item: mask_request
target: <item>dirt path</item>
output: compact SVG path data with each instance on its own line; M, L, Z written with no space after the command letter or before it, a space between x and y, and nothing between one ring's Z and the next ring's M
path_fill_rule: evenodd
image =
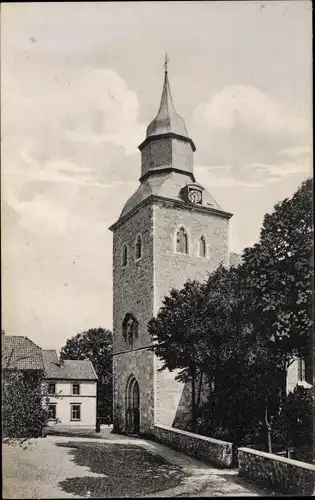
M100 439L57 436L49 436L44 439L33 439L26 450L4 444L3 451L3 495L5 499L18 498L88 498L131 497L218 496L235 495L239 496L258 495L257 491L238 480L236 471L217 469L172 450L162 445L150 441L111 434L109 430L101 433Z

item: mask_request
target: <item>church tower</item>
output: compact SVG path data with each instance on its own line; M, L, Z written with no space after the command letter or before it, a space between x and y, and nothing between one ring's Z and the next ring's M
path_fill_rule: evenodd
M181 288L188 279L204 280L221 262L229 266L228 233L228 223L232 214L225 212L203 186L196 182L193 166L194 142L189 136L184 120L176 112L171 94L166 63L163 89L158 113L147 129L145 139L139 147L141 154L141 174L139 187L126 203L119 218L110 228L113 232L113 324L114 428L116 432L140 433L152 433L155 423L172 426L179 413L185 413L184 385L174 380L175 375L166 371L158 373L159 361L150 349L152 343L147 328L149 320L157 314L163 299L172 288Z

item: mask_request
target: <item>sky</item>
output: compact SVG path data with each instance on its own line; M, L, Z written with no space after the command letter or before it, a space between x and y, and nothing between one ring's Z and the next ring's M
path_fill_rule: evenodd
M185 120L189 133L197 148L194 158L196 178L215 198L223 209L234 214L230 222L230 251L239 252L257 241L264 216L278 202L293 195L302 181L312 175L312 105L311 2L302 0L261 2L154 2L10 3L2 4L1 37L1 78L2 170L1 174L2 226L2 328L7 334L26 335L43 348L60 349L68 338L88 328L112 328L112 234L108 228L118 217L125 203L137 187L140 174L140 153L137 146L144 140L146 127L157 113L164 79L164 53L168 53L170 83L176 110Z

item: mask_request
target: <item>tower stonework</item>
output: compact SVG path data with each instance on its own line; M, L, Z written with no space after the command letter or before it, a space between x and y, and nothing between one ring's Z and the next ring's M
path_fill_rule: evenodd
M152 343L147 327L151 318L157 314L164 298L174 288L180 289L188 279L203 280L222 263L229 266L228 225L231 214L224 211L204 188L196 182L193 170L193 153L196 147L189 136L183 119L176 113L170 90L167 71L165 77L160 106L156 117L147 128L146 138L139 148L142 155L140 185L125 205L118 221L111 226L113 233L113 327L114 427L117 432L136 433L152 433L155 423L173 426L176 420L180 422L187 415L189 400L184 385L174 380L176 374L166 371L158 372L160 363L151 350Z

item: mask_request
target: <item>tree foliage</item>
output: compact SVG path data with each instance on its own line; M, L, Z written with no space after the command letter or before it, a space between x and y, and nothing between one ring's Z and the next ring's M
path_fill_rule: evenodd
M178 370L177 380L186 381L191 376L191 372L198 363L201 355L199 349L199 345L195 341L202 327L201 323L202 299L202 287L197 281L188 281L180 291L172 289L169 296L165 297L163 304L156 318L154 318L149 322L148 329L155 344L154 348L155 352L162 360L163 364L160 370L167 368L169 371Z
M260 376L257 382L257 389L260 395L258 407L265 401L265 424L268 442L268 451L271 451L271 435L273 425L282 409L285 387L287 368L296 356L301 356L310 363L312 347L313 309L313 266L312 262L313 244L312 196L312 181L308 178L290 199L286 199L275 205L273 212L265 215L258 243L251 248L244 249L243 262L240 271L248 295L247 320L253 327L252 337L253 353Z
M244 308L242 284L239 277L239 272L237 268L227 269L221 264L208 278L203 285L203 305L201 313L202 336L197 339L198 343L201 342L200 348L202 352L202 369L208 376L214 380L214 385L220 387L228 375L226 371L222 372L223 367L230 362L238 362L241 356L243 362L248 352L249 329L244 319Z
M76 360L85 359L89 359L93 365L98 377L98 409L100 414L107 414L112 412L112 331L100 327L91 329L82 332L67 340L65 345L61 350L60 355L61 359L71 359Z
M28 438L41 436L48 419L47 409L45 405L45 399L47 394L45 388L43 372L36 372L32 373L15 370L7 370L3 376L2 393L2 426L3 436L6 440L10 439L27 440Z
M298 455L294 458L301 460L312 461L313 429L313 424L314 396L311 391L298 385L293 391L289 393L284 402L281 413L275 423L274 432L277 441L284 443L286 447L293 447L298 449Z
M312 183L310 179L303 183L291 199L287 199L277 204L271 214L266 214L264 219L259 242L251 248L245 249L243 255L244 262L242 266L243 276L251 296L251 306L248 312L249 319L254 326L261 339L263 338L267 348L281 358L281 362L288 364L295 355L308 356L312 342L313 272L312 258L313 252L312 193Z

